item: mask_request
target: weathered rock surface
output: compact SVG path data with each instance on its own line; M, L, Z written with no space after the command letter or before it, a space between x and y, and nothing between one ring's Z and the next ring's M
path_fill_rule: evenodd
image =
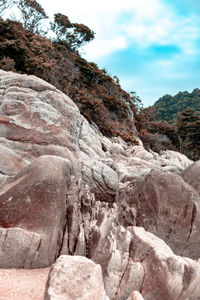
M110 218L108 212L103 219L98 222L98 226L95 226L92 231L90 243L90 250L89 257L95 262L101 265L104 276L105 287L107 294L110 299L114 299L119 300L127 299L131 293L135 290L139 291L142 287L142 284L144 276L144 268L140 262L134 262L130 255L131 246L132 242L132 234L129 229L125 230L122 226L114 226L112 218Z
M20 228L0 228L0 239L1 259L0 268L30 268L33 264L34 260L35 260L39 250L41 242L41 236L33 232L27 231Z
M124 204L122 208L122 213L126 209L125 218L128 214L128 206L130 211L131 207L135 212L135 222L136 226L141 226L164 240L172 249L176 254L190 257L196 259L200 257L200 248L199 250L200 240L199 232L200 224L200 195L178 175L173 173L165 172L155 169L144 177L125 186L125 188L120 191L119 202Z
M48 279L46 287L44 300L84 300L108 300L104 287L103 279L102 274L101 267L90 260L84 257L76 256L60 256L55 263L51 268Z
M183 171L182 176L185 182L187 182L189 184L200 194L200 161L198 161L192 164Z
M91 188L91 192L95 193L96 199L98 200L102 200L106 202L113 202L115 201L115 197L118 191L118 185L119 187L118 179L118 175L115 170L114 170L106 164L99 161L90 159L91 160L87 160L83 161L81 170L83 182L87 183Z
M170 248L161 240L152 234L147 232L142 228L138 227L134 227L132 233L133 231L132 250L133 260L139 262L143 265L145 275L142 285L141 291L140 291L144 298L145 299L162 300L172 299L176 300L199 299L200 293L200 263L187 258L174 255Z
M0 199L0 230L2 247L1 248L3 259L0 260L0 266L4 268L7 267L19 267L23 268L27 267L31 268L44 267L48 266L54 262L60 250L62 243L63 229L65 224L66 208L66 195L71 179L71 168L67 160L56 156L41 156L15 176L7 179L1 190Z
M139 140L139 146L129 145L119 137L107 138L102 135L96 126L88 123L80 113L73 101L49 84L36 77L0 71L0 258L0 268L39 268L49 266L61 255L69 255L66 262L59 261L58 274L55 266L50 274L47 299L62 299L53 294L56 282L60 278L60 290L54 291L62 294L62 286L65 282L64 273L70 277L66 284L70 285L81 259L91 258L85 264L85 271L94 271L92 277L84 278L82 270L76 271L82 281L78 288L80 299L96 299L98 289L104 300L107 294L111 300L143 299L148 300L164 299L174 300L199 299L199 288L200 284L199 263L192 260L200 258L200 213L199 162L193 163L182 154L172 151L165 151L160 154L145 150ZM105 290L99 275L99 281L94 282L94 273L101 274L100 266L96 269L95 263L101 265ZM95 288L90 291L96 293L90 296L88 287L92 284Z

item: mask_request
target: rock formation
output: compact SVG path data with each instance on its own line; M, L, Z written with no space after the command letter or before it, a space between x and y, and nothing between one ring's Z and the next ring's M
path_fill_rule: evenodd
M181 154L173 151L166 151L159 154L144 149L140 140L138 145L129 145L119 137L107 138L102 135L96 126L87 122L71 99L51 85L36 77L0 71L0 244L0 268L41 268L53 265L49 277L46 289L45 299L103 299L124 300L128 299L147 300L173 300L200 299L200 265L198 261L200 254L200 211L199 162L194 163ZM73 283L75 288L65 290Z
M64 299L96 300L106 300L108 299L105 292L101 267L85 257L79 256L60 256L52 267L50 271L49 277L47 283L45 293L45 299L51 300Z

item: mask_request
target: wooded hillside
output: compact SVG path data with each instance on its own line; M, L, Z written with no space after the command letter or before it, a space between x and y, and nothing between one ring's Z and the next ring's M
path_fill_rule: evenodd
M200 113L200 89L196 88L190 93L186 91L182 92L180 92L174 96L168 95L162 96L159 100L155 102L154 106L157 114L160 120L165 120L171 122L172 122L177 118L177 114L185 110L186 109L192 109L198 113L199 115Z

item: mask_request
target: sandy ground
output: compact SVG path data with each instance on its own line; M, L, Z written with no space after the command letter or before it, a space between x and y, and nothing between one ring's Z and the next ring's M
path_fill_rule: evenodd
M0 300L43 300L46 281L48 276L49 268L43 269L26 270L22 269L0 269Z

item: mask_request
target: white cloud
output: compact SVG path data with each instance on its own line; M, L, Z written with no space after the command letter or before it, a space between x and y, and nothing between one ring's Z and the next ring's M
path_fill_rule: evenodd
M95 58L104 56L109 54L113 52L114 51L126 48L127 44L127 41L125 37L119 35L112 38L104 39L97 39L94 45L92 42L83 48L83 52L85 52L89 60L94 60Z
M197 30L197 17L193 15L187 17L179 16L175 14L170 6L165 5L159 0L149 1L149 6L147 6L145 10L141 10L145 5L146 0L143 0L140 7L133 11L132 18L128 23L124 22L124 29L125 35L129 40L132 39L132 43L135 43L138 47L145 48L154 44L160 45L173 44L179 46L184 52L189 54L194 53L194 49L193 44L194 40L199 36L199 30Z
M53 1L39 0L39 2L49 14L60 12L67 15L72 22L84 23L96 32L95 40L90 43L84 48L87 58L91 60L100 58L102 56L107 55L113 52L131 45L141 48L145 48L155 44L161 45L170 44L174 44L180 46L185 53L190 54L195 53L195 48L192 44L199 34L196 29L196 17L192 16L188 18L178 16L173 12L172 7L159 0L103 0L99 1L89 0L76 0L65 2L61 0Z

